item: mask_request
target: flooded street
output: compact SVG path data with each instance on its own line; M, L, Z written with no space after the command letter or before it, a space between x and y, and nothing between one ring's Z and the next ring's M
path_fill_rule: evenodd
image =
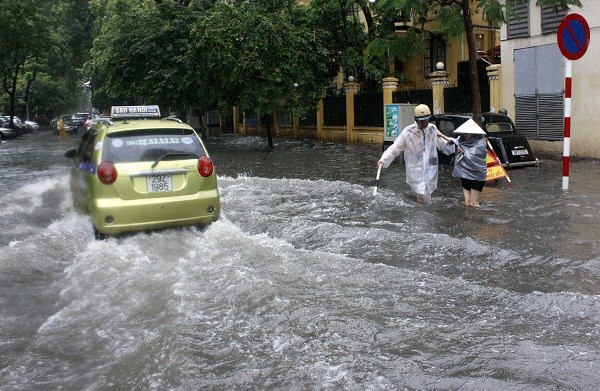
M404 180L404 166L396 162L382 172L378 195L372 195L380 146L275 139L275 151L266 150L267 139L229 135L209 139L206 145L216 164L222 205L221 219L204 230L178 229L95 242L88 218L73 210L68 181L71 162L61 155L78 141L73 135L64 143L51 133L38 133L0 144L0 385L0 390L452 390L594 390L600 383L600 160L571 159L570 191L561 190L562 162L555 157L540 156L540 166L508 171L514 187L503 181L482 191L482 209L463 207L460 182L451 177L451 167L441 166L438 188L429 206L417 204Z

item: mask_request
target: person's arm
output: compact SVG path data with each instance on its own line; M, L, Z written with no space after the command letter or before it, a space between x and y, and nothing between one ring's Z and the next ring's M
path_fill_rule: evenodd
M448 142L452 142L452 138L445 135L438 129L436 135L438 138L442 138L444 140Z
M405 149L406 143L406 134L403 130L391 146L386 149L377 163L377 167L387 168L397 156L399 156L401 152Z
M458 140L447 136L442 133L436 129L437 132L436 137L436 148L443 153L447 155L454 153L458 144Z

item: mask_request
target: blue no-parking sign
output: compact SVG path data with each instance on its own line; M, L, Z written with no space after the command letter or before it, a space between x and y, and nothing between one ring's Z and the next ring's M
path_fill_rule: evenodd
M589 45L590 37L590 30L587 21L580 14L568 14L562 21L559 26L557 33L557 37L559 48L564 57L570 60L576 60L582 57L585 53Z

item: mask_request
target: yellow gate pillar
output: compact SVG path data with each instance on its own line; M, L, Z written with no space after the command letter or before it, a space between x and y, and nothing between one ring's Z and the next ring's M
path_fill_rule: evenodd
M432 110L433 114L439 114L444 113L444 89L448 84L448 78L449 74L445 71L436 71L431 73L429 77L431 81L432 85L433 105Z
M238 106L234 106L233 109L233 128L234 134L238 134L240 133L239 130L240 116L241 116L239 107Z
M382 87L383 91L383 103L384 105L393 103L393 92L395 92L397 88L399 79L392 77L387 77L383 79Z
M317 131L316 129L317 135L317 139L323 139L324 113L324 103L323 99L320 99L318 104L317 113Z
M355 118L354 107L354 96L358 93L359 89L359 83L352 81L345 83L346 107L346 131L347 141L351 142L355 140L354 131L354 122Z
M499 110L504 107L502 107L502 79L501 64L495 64L490 66L486 67L486 69L490 87L490 111L494 112Z
M383 100L383 108L382 106L383 114L384 119L386 114L385 111L385 105L389 104L393 104L393 94L397 89L399 79L392 77L387 77L382 80ZM383 138L385 141L385 129L382 129Z

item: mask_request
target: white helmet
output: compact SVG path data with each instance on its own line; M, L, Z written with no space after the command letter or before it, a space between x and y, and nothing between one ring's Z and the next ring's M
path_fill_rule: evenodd
M425 120L430 118L431 116L431 112L428 106L424 104L420 104L416 106L414 110L414 114L415 120Z

